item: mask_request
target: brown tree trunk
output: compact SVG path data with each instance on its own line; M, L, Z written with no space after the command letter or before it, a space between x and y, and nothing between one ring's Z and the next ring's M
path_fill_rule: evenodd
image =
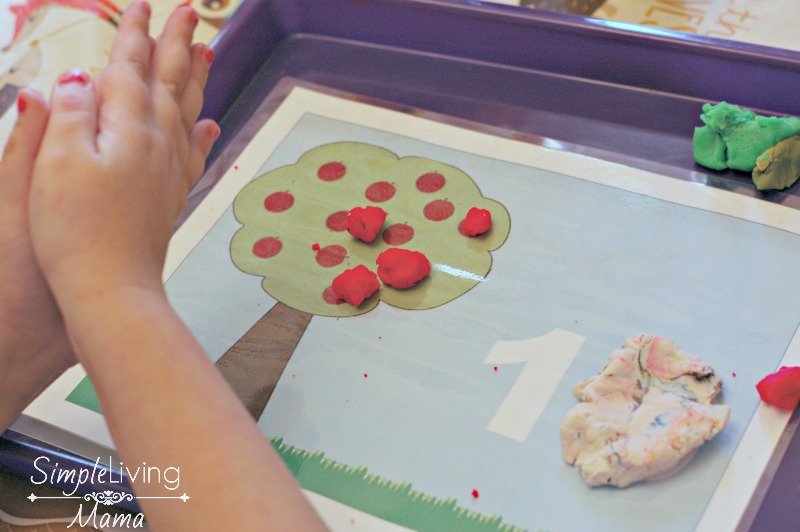
M241 338L215 363L255 420L260 417L284 369L307 327L313 315L278 302Z

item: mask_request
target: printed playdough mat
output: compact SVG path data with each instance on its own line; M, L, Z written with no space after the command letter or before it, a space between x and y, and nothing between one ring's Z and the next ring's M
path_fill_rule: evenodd
M436 529L663 530L734 529L754 491L789 416L760 404L754 383L780 365L800 363L800 267L800 212L760 200L595 159L489 135L296 87L174 237L164 279L171 300L214 361L229 356L229 350L268 320L285 319L272 330L299 327L299 341L258 423L331 525ZM576 402L569 390L577 382L597 373L625 338L640 333L665 335L715 368L725 381L720 400L732 409L729 425L673 477L623 488L588 488L576 470L561 459L558 421ZM334 275L360 262L374 267L374 254L387 247L392 244L425 251L433 265L431 277L407 293L385 287L360 308L331 304L327 288ZM112 445L92 392L80 368L62 377L26 413L107 446ZM355 241L336 223L338 211L365 204L379 205L389 213L385 232L372 247ZM458 223L475 204L492 210L496 224L488 235L471 239L458 233Z

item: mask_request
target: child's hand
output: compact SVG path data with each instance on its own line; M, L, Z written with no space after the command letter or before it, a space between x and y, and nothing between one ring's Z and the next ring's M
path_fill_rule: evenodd
M24 89L19 95L19 117L6 146L0 166L0 391L0 431L6 428L30 401L75 361L67 340L62 319L35 258L28 224L28 199L34 162L47 123L48 109L42 95Z
M199 17L193 9L181 6L173 12L157 42L147 36L150 8L146 2L137 0L126 9L106 68L94 83L84 72L74 71L61 76L51 96L51 116L35 166L30 206L30 221L36 255L60 305L79 297L110 292L119 286L134 286L148 289L161 288L161 271L173 223L183 208L189 190L203 171L205 159L220 130L212 120L196 122L202 103L202 94L212 56L210 48L190 42Z

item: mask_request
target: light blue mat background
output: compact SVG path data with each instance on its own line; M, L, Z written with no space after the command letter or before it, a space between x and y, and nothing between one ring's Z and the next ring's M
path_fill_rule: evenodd
M294 163L308 149L331 142L354 141L382 146L401 156L416 155L460 167L477 182L485 196L502 202L511 215L509 240L496 252L488 279L455 301L428 311L403 311L382 304L364 316L342 319L314 316L258 424L266 435L283 437L284 442L354 466L359 464L392 481L407 481L429 495L456 498L461 505L484 514L498 514L507 522L535 530L690 530L696 525L758 403L755 382L776 368L800 321L800 237L780 230L537 169L497 161L313 115L306 115L264 163L263 171ZM718 437L702 449L687 468L671 478L626 488L590 489L562 458L557 428L561 418L576 402L569 391L573 384L598 372L624 338L642 332L667 336L717 369L726 381L722 400L733 408L730 423ZM230 239L239 227L229 208L166 284L170 299L215 361L275 303L260 287L261 279L237 271L229 256ZM482 362L496 341L533 338L559 327L588 338L527 439L522 444L485 429L522 370L522 365L504 365L496 372ZM480 491L480 499L470 497L473 487Z

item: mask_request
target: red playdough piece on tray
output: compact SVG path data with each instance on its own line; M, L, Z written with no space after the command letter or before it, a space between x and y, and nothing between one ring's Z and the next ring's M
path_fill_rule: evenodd
M377 272L378 276L384 284L400 289L410 288L429 275L431 267L428 258L421 252L398 248L389 248L378 255L376 262L378 266Z
M344 271L333 279L331 287L334 293L341 299L346 301L354 306L358 307L380 287L376 274L362 265L357 266Z
M387 215L386 211L379 207L371 206L365 207L356 207L350 210L347 217L347 230L354 237L367 243L371 243L377 236L380 232Z
M491 214L489 210L474 207L469 209L465 219L460 222L459 227L459 231L466 236L474 237L487 232L492 226Z
M767 376L757 383L756 387L762 400L771 405L786 410L792 410L797 406L800 399L800 367L789 367L783 366L778 371Z

